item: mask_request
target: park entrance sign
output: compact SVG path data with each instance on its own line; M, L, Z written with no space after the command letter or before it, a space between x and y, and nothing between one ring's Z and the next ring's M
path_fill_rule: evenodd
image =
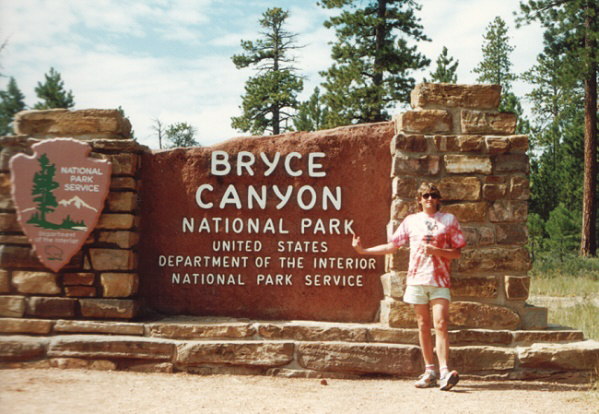
M95 226L101 213L110 186L111 166L108 161L88 158L91 148L88 144L71 139L53 139L33 145L34 156L19 154L11 159L12 192L16 207L18 220L24 232L32 244L39 259L47 267L56 272L69 262L73 255L78 252Z
M142 223L140 271L144 276L144 296L154 309L167 313L206 315L221 315L273 319L302 319L348 321L374 321L382 292L379 276L384 272L383 259L356 255L351 246L352 233L362 234L366 243L385 242L390 197L389 174L389 144L393 135L393 126L388 123L307 134L288 134L283 136L232 140L215 147L161 152L143 159Z

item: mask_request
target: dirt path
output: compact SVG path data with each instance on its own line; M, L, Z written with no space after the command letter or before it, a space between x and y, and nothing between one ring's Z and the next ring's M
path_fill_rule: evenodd
M194 413L365 413L477 413L520 414L566 412L581 414L586 413L599 414L599 395L595 392L582 391L580 387L524 382L483 382L463 381L452 392L442 392L437 389L416 390L411 381L397 380L327 380L327 386L317 379L292 379L252 376L197 376L185 374L144 374L138 373L48 369L0 370L0 413L63 413L92 414L141 413L179 414Z

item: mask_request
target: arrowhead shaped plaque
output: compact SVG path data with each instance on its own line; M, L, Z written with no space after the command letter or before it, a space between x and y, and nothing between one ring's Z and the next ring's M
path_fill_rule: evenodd
M91 148L89 144L71 139L62 138L43 141L32 146L34 153L31 157L21 153L11 158L10 163L12 186L12 195L16 206L18 221L32 244L39 259L47 267L56 272L69 262L73 255L78 252L96 225L110 187L111 165L108 161L88 158Z

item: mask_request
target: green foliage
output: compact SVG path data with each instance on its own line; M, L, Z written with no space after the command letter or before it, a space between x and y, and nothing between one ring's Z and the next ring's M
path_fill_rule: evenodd
M557 207L551 212L545 225L545 229L549 237L546 241L547 247L558 255L561 262L565 255L569 253L575 252L579 242L580 220L573 211L567 208L560 202Z
M169 143L167 147L170 148L186 147L190 147L201 146L195 139L196 129L189 124L185 122L179 122L168 126L165 131L165 135L166 139Z
M39 219L39 223L43 226L46 221L46 214L54 211L54 207L58 206L56 199L52 192L60 186L54 179L56 168L55 164L51 164L45 153L38 159L41 169L33 175L33 186L32 190L33 200L37 205L37 210Z
M74 105L74 99L72 91L66 91L64 88L64 82L61 78L61 74L51 67L49 73L45 74L45 83L38 82L38 83L35 89L36 94L41 101L34 105L34 109L68 108L72 108Z
M12 123L15 114L25 109L24 96L13 77L10 77L6 91L0 91L0 135L7 135L12 134Z
M422 69L430 64L429 60L417 50L416 42L429 40L424 34L420 20L415 13L420 7L415 0L382 0L365 2L354 0L323 0L318 3L325 9L341 9L339 14L332 17L324 23L326 28L334 28L337 38L332 48L333 65L321 74L325 79L322 85L325 90L323 97L324 103L330 108L325 127L331 127L356 123L381 121L389 119L388 109L396 106L398 102L407 102L416 80L411 76L411 71Z
M546 219L560 201L572 209L580 210L582 205L582 186L583 166L581 162L583 151L582 147L584 115L582 110L583 104L583 93L579 83L563 71L566 52L564 46L553 32L547 31L544 37L544 50L537 58L536 64L523 75L523 79L535 86L527 96L533 107L533 119L530 134L531 150L531 210Z
M264 74L252 77L247 81L245 88L245 94L242 98L242 104L243 116L232 118L232 127L236 129L256 135L261 135L266 131L276 134L290 130L289 122L293 115L285 109L298 108L297 93L303 89L303 81L289 70L268 71Z
M536 255L542 247L545 234L545 229L544 231L545 224L542 218L538 214L534 213L529 213L527 220L527 225L529 233L528 242L529 249L531 253L531 257L533 262L535 261Z
M454 62L454 58L448 56L448 49L444 46L441 53L437 59L436 62L437 65L435 71L430 73L431 79L424 78L424 82L443 83L457 83L457 68L459 64L459 59Z
M130 121L125 112L123 108L119 105L117 109L118 112L125 118ZM136 140L135 133L133 129L131 129L130 136L130 138Z
M502 98L500 103L499 110L503 112L511 112L516 114L518 118L516 133L521 134L528 134L530 131L530 123L524 114L522 106L518 97L511 92L513 82L518 77L511 70L512 64L510 56L515 47L510 44L510 40L506 23L502 18L496 17L487 27L486 31L483 37L482 53L483 59L473 71L478 74L477 81L483 83L499 84L502 88Z
M488 83L501 85L503 94L510 92L512 83L517 77L511 72L512 64L510 58L510 54L514 50L514 46L510 45L506 22L498 15L487 27L485 34L483 36L484 41L482 47L483 59L473 71L474 73L478 74L477 81L484 83Z
M567 254L561 260L555 253L547 251L539 254L534 262L530 272L531 278L531 295L536 297L531 301L535 304L549 307L549 319L550 323L582 330L588 339L599 340L599 308L595 305L599 295L599 258L580 258L573 254ZM564 298L557 301L553 300L545 303L542 296L559 297Z
M574 278L581 280L585 280L584 285L588 285L596 282L599 283L599 258L583 258L579 257L574 254L567 254L561 260L551 251L546 250L537 254L537 258L533 263L531 274L534 278L555 279L564 279L560 288L548 293L553 296L581 294L569 289L567 285L571 283L571 279ZM599 292L598 290L585 290L588 292ZM569 276L570 282L567 281Z
M290 13L279 8L268 8L258 23L264 29L260 33L262 37L254 42L241 40L241 46L245 53L232 56L232 61L238 69L252 67L258 71L257 75L249 78L245 86L245 93L242 97L242 116L232 118L232 128L258 135L262 134L266 131L277 134L291 129L289 123L292 117L292 112L299 107L298 94L303 88L303 82L300 76L296 74L297 70L293 65L295 58L290 55L292 50L300 47L295 45L295 35L283 29Z
M73 229L77 227L86 227L84 222L83 220L79 221L75 221L69 216L71 215L67 215L67 217L63 219L63 221L59 226L59 228L66 229Z
M298 111L293 120L296 130L301 131L313 131L320 130L323 126L328 115L328 108L323 105L321 96L320 95L320 90L317 86L309 99L309 100L301 103Z
M520 3L520 14L517 20L519 24L537 21L544 27L546 48L561 49L560 65L556 70L560 85L584 84L584 148L583 153L584 165L582 199L583 221L580 254L586 256L596 255L597 243L597 144L596 140L597 128L597 82L599 59L598 47L599 37L599 0L530 0Z

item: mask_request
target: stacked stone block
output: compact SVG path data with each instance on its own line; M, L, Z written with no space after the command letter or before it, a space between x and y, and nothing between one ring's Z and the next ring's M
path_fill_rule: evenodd
M422 182L429 181L437 184L443 196L443 211L454 214L460 222L468 243L462 251L462 257L453 263L452 290L453 302L450 307L451 326L496 329L546 328L548 310L526 305L531 280L527 274L530 267L530 259L526 246L528 234L526 225L529 184L528 136L514 134L517 120L515 114L498 112L501 88L497 85L424 84L417 85L411 96L412 109L395 118L396 134L391 144L393 158L392 173L392 202L390 227L394 229L409 214L417 212L416 189ZM411 327L416 323L408 306L401 302L408 264L408 248L403 248L387 259L387 273L382 278L385 295L381 308L381 322L394 327Z
M107 319L131 319L138 315L139 305L137 297L138 281L137 265L138 223L138 203L140 154L147 149L130 138L131 124L115 110L89 110L71 111L60 109L43 111L28 111L17 114L15 121L15 136L0 137L0 317L26 318ZM112 165L112 174L109 194L97 225L82 248L63 269L56 273L50 271L39 262L30 243L18 224L16 211L11 197L10 158L17 153L32 154L31 146L41 140L58 137L67 137L87 142L93 148L90 157L109 160Z

